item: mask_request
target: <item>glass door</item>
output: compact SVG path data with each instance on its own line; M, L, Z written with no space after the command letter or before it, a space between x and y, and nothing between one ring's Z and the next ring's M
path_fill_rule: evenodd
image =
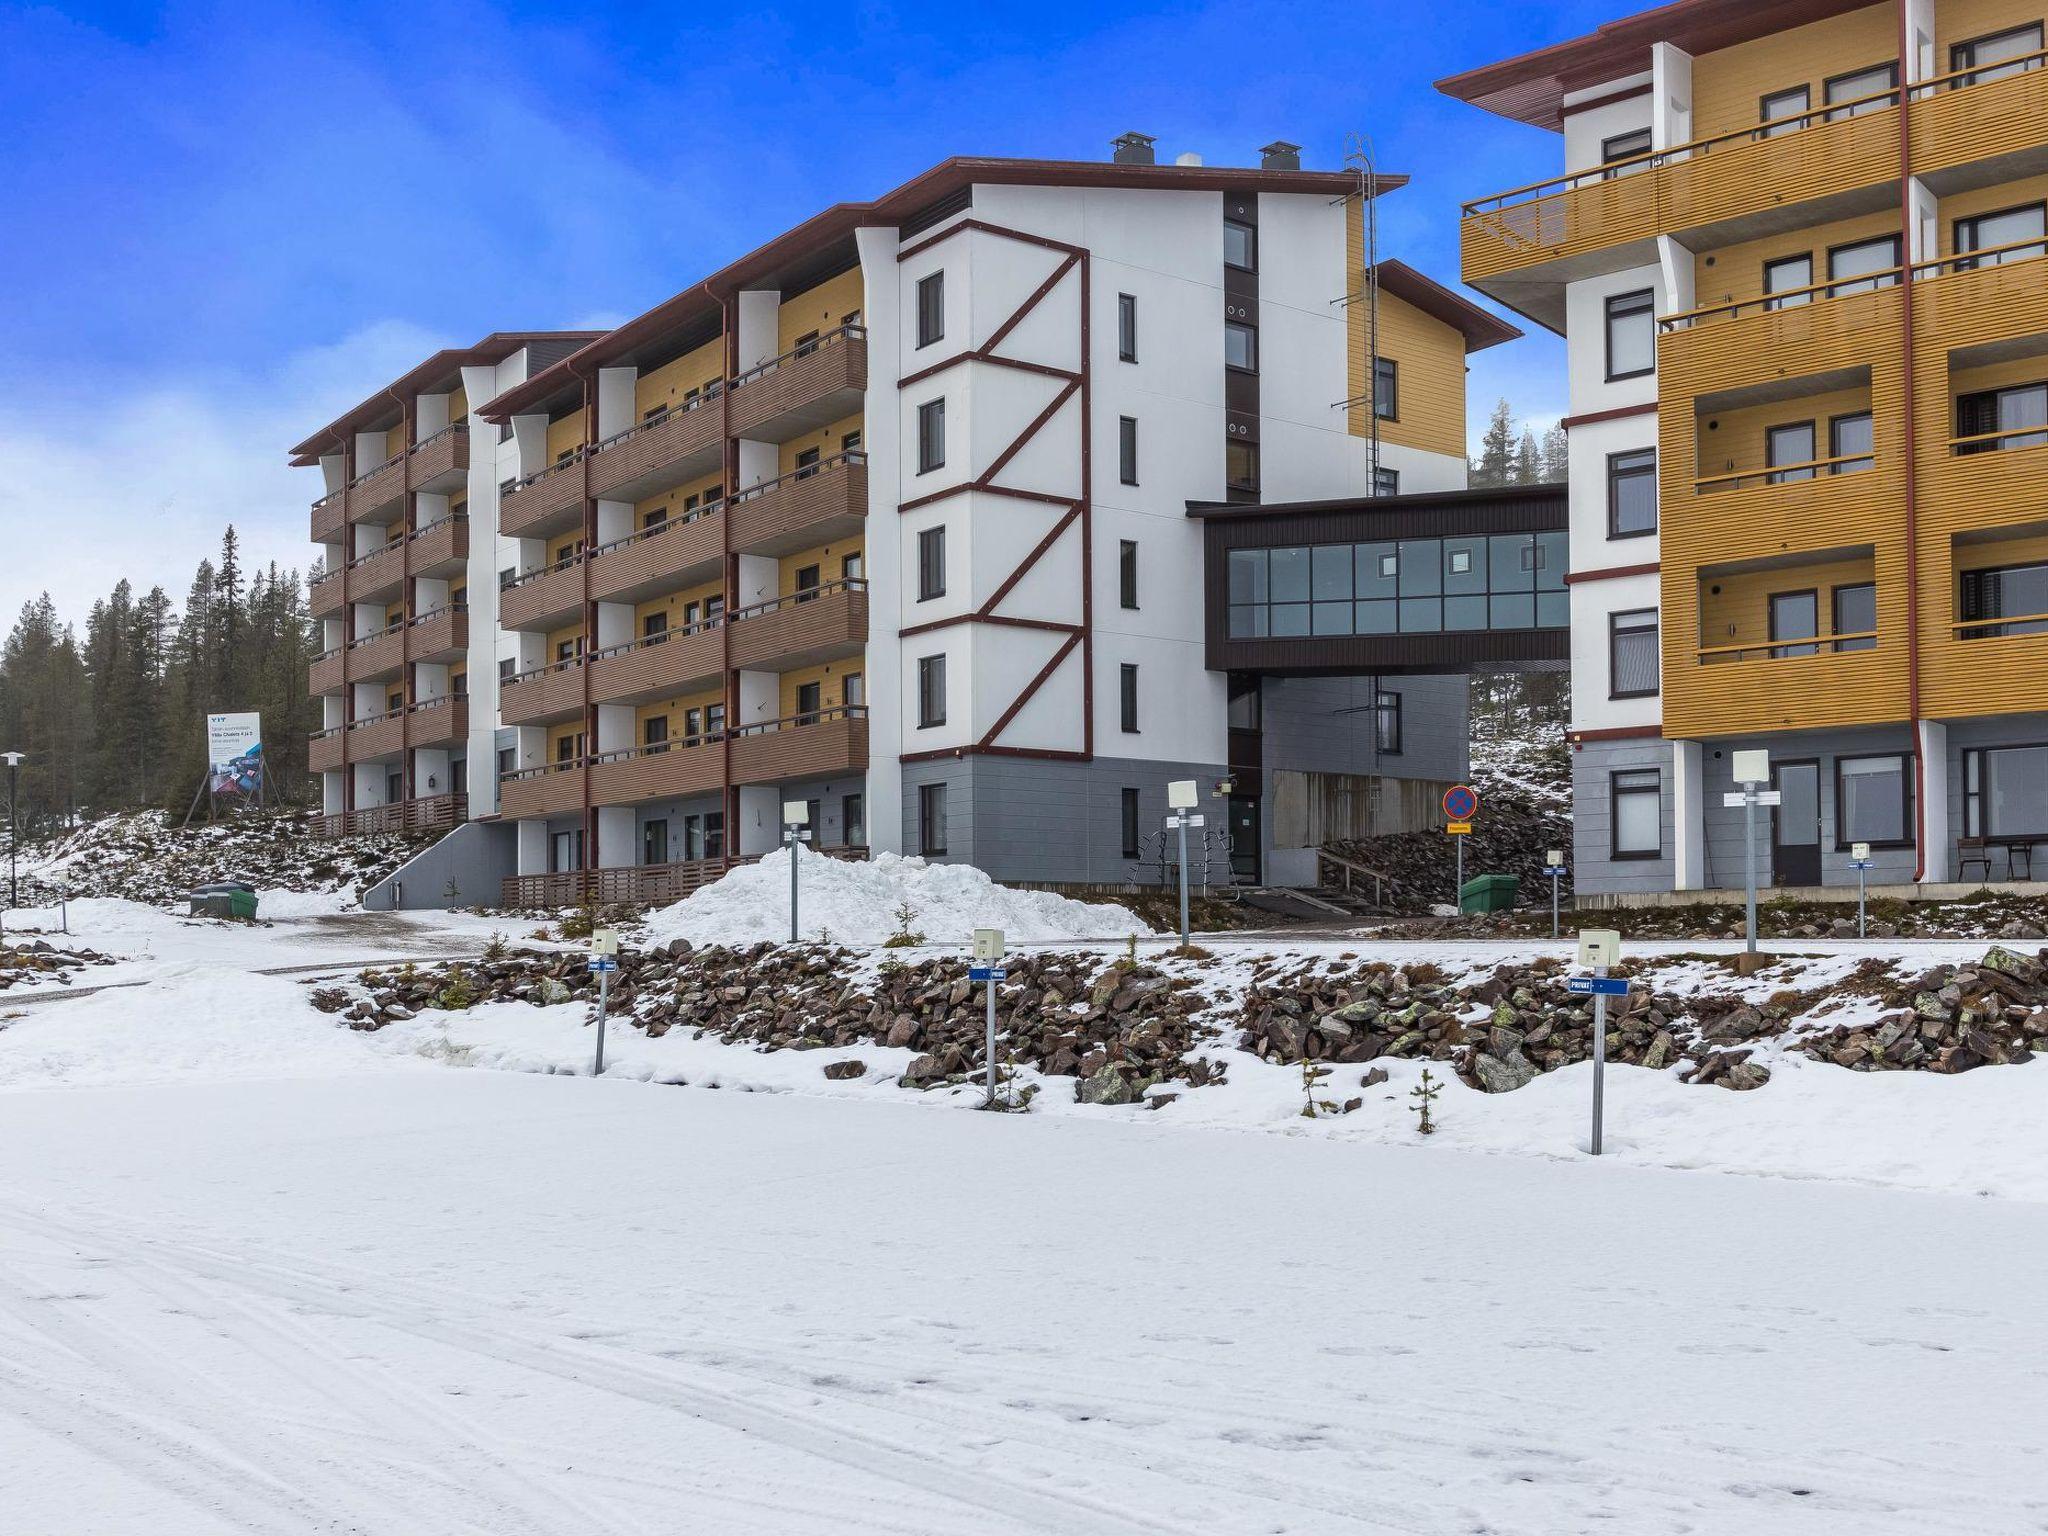
M1781 798L1772 815L1772 868L1774 883L1783 886L1818 886L1821 882L1820 770L1817 760L1781 761L1773 764L1773 783Z

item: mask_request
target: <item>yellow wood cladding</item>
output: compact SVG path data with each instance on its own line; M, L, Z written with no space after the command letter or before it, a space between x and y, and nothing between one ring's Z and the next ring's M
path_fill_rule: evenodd
M1806 85L1813 108L1824 104L1824 82L1830 78L1898 59L1897 12L1892 4L1880 4L1779 32L1694 58L1692 69L1693 123L1691 137L1705 138L1759 123L1762 97Z
M721 335L640 376L635 383L635 418L656 410L681 404L691 393L700 394L721 382L725 368L725 341Z
M406 438L406 425L402 422L386 430L384 441L384 459L387 461L404 453L408 445Z
M1466 443L1465 398L1466 355L1463 336L1456 329L1383 292L1378 305L1379 355L1396 364L1395 419L1379 421L1382 441L1429 452L1463 456ZM1354 436L1368 436L1371 430L1372 388L1370 317L1364 303L1352 303L1348 312L1347 387L1353 403L1348 412L1348 428ZM1362 286L1362 275L1351 280Z
M705 602L722 594L722 583L716 580L662 595L640 602L635 608L634 629L636 636L644 633L645 620L656 613L666 614L668 629L679 629L703 619Z
M1698 309L1756 299L1765 295L1764 268L1768 262L1803 254L1812 257L1812 284L1828 280L1828 253L1831 248L1900 233L1900 211L1895 207L1851 219L1835 221L1698 253L1695 259L1695 293L1692 307Z
M2040 0L1939 0L1934 9L1935 35L1937 48L1936 73L1947 73L1950 69L1950 51L1955 44L2044 21L2044 8Z
M1971 367L1953 368L1949 376L1949 390L1955 396L1991 389L2048 381L2048 352L2034 352L2023 356ZM1949 422L1949 435L1953 434L1955 423L1952 417ZM2039 339L2043 348L2048 348L2048 337Z
M667 722L667 739L674 742L702 732L704 711L725 701L724 689L712 689L703 692L640 706L636 711L635 726L635 745L647 742L647 721L661 718ZM697 733L689 729L688 713L691 709L698 712Z
M645 528L658 519L651 517L656 511L674 516L710 500L718 500L723 494L723 479L721 471L663 492L634 503L635 528Z
M852 540L801 551L781 557L779 564L778 594L786 597L798 592L797 575L808 566L817 566L820 584L844 579L846 561L849 557L859 562L864 554L861 541Z
M584 443L584 413L579 407L548 423L545 441L546 461L551 464Z
M564 658L564 645L571 648L566 654L573 655L579 653L583 630L582 624L578 622L549 632L546 636L546 661L553 662Z
M1956 254L1955 236L1957 220L2048 201L2048 175L2038 175L1953 194L1939 201L1939 252L1943 255Z
M863 678L864 661L860 658L851 658L840 662L797 669L780 675L779 714L785 719L799 713L799 691L805 684L819 684L819 709L836 708L846 704L846 684L848 677Z
M781 446L778 473L785 475L795 471L802 453L815 449L822 460L860 446L859 437L863 427L863 413L856 412L815 432L805 434ZM847 441L849 437L855 440L849 445Z
M797 294L784 296L779 309L778 352L787 352L795 348L800 338L811 333L829 332L859 315L864 304L864 289L861 269L857 266Z
M469 415L469 405L465 387L459 384L447 394L448 410L448 420L451 425L460 423Z
M585 540L580 533L558 540L550 549L547 562L552 565L558 565L571 559L582 552Z
M1770 597L1776 593L1815 591L1820 632L1834 634L1831 595L1836 587L1870 583L1876 579L1875 557L1867 552L1831 561L1821 561L1733 574L1706 574L1701 577L1699 645L1707 650L1733 645L1761 645L1771 640L1769 623ZM1729 665L1744 664L1724 658L1716 663L1710 657L1710 664Z
M547 761L554 762L579 758L583 755L584 727L580 719L554 725L548 728L548 738Z
M1870 390L1867 384L1727 411L1708 413L1699 424L1699 479L1764 469L1767 462L1767 432L1774 427L1800 423L1813 423L1815 430L1814 458L1829 458L1829 424L1832 417L1871 410ZM1710 487L1712 494L1725 493Z

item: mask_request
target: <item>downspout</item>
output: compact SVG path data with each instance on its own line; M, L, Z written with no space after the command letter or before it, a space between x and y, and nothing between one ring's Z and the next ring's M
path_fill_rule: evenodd
M592 378L580 372L571 360L568 369L582 384L584 439L580 456L582 550L577 557L581 580L582 653L578 670L581 678L585 748L579 766L582 818L585 840L581 876L584 890L595 900L598 841L597 812L591 797L591 759L598 737L593 705L591 676L596 637L596 618L591 593L591 552L596 544L595 515L590 493L592 451L597 439L597 411Z
M1899 82L1898 116L1901 182L1902 307L1904 390L1904 498L1908 714L1913 743L1916 830L1914 882L1925 881L1928 868L1926 778L1921 736L1917 514L1917 410L1913 247L1914 231L1910 113L1912 61L1908 0L1898 0Z
M720 797L724 823L721 856L722 867L730 869L740 829L740 811L732 774L732 732L740 718L737 676L732 666L731 619L738 583L737 556L733 548L731 521L734 498L740 488L737 446L731 425L732 382L738 370L737 292L721 299L706 281L702 286L706 297L719 304L722 333L723 382L719 403L724 505L721 515L721 575L725 605L719 628L726 724L718 745L720 757Z
M401 412L401 467L403 507L401 534L402 629L401 634L401 708L405 710L400 724L402 759L401 788L404 802L416 798L414 747L412 743L411 705L416 701L417 691L411 648L411 622L416 615L416 598L411 566L410 534L416 522L416 501L411 485L410 453L414 435L411 409L405 397L389 387L383 392L395 401Z

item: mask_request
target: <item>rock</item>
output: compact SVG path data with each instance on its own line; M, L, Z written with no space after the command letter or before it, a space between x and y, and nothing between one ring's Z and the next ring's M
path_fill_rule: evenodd
M573 993L567 985L555 977L550 976L541 978L534 991L534 1001L541 1005L557 1005L567 1003L573 1000Z
M899 1081L902 1086L913 1087L922 1087L939 1078L942 1074L939 1058L930 1054L925 1054L917 1057L908 1065Z
M1078 1102L1099 1105L1123 1105L1132 1102L1136 1096L1130 1083L1115 1063L1107 1063L1077 1084L1076 1095Z
M1386 1068L1377 1066L1367 1070L1362 1076L1361 1085L1368 1088L1380 1085L1389 1081L1389 1074Z
M1481 1088L1488 1093L1510 1092L1525 1085L1537 1075L1537 1068L1516 1050L1503 1058L1484 1052L1473 1053L1473 1070Z
M829 1080L845 1080L863 1078L867 1070L865 1063L856 1058L826 1064L823 1069L823 1076Z

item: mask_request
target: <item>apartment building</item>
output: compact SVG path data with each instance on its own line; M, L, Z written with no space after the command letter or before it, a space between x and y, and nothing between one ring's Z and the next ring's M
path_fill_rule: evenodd
M514 901L663 900L782 842L784 805L803 803L812 846L857 857L885 849L977 864L999 879L1082 883L1147 879L1170 779L1227 779L1230 680L1204 668L1203 544L1188 505L1449 490L1464 485L1464 354L1515 333L1397 262L1365 284L1361 176L1302 169L1293 145L1269 145L1255 168L1156 163L1149 140L1130 134L1106 163L954 158L876 200L832 207L604 334L570 347L528 339L493 365L495 388L460 380L468 416L474 533L468 622L469 685L468 817L489 827ZM1432 780L1464 771L1464 734L1429 730L1433 715L1464 712L1462 678L1407 678L1418 749L1399 769ZM414 752L413 778L330 775L331 809L420 799L441 760ZM411 401L407 442L455 417L424 402L459 386L443 361L382 397ZM370 689L330 707L345 740L397 705ZM378 416L342 425L359 463ZM382 633L365 584L352 633Z
M1448 94L1562 136L1563 174L1466 204L1462 230L1465 280L1569 341L1576 879L1582 899L1742 885L1743 810L1727 805L1735 749L1767 748L1780 800L1757 835L1759 864L1779 886L1853 885L1852 846L1870 844L1873 885L2030 877L2035 844L2048 844L2048 475L2048 86L2041 0L1788 1L1680 0L1572 40L1439 82Z

